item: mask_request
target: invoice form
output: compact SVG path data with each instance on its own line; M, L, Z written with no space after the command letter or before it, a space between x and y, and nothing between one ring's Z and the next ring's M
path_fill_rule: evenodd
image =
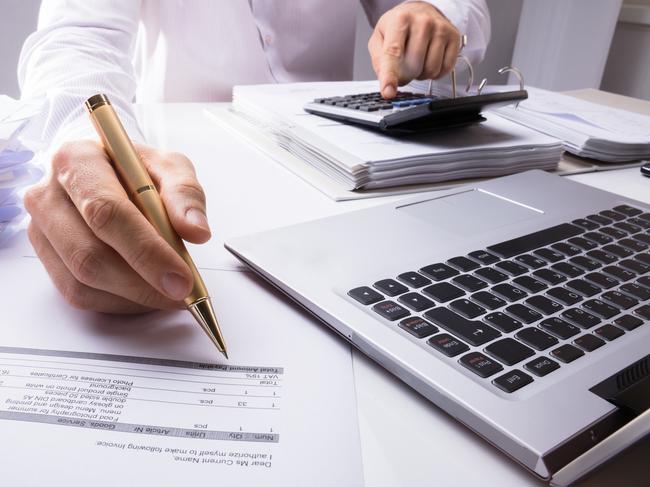
M226 362L186 311L129 316L112 316L74 310L61 300L37 258L0 258L0 476L2 485L12 486L89 484L101 486L208 484L222 486L363 486L363 481L350 348L246 272L202 271L220 320L231 359Z

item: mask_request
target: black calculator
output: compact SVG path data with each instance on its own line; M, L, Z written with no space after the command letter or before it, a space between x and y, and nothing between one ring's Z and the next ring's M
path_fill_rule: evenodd
M410 134L459 127L480 122L486 120L480 113L487 107L498 107L520 102L528 97L527 90L479 94L454 98L407 92L398 92L395 98L388 100L383 98L379 92L319 98L307 103L303 108L307 112L339 121L344 123L357 124L387 133L402 134Z

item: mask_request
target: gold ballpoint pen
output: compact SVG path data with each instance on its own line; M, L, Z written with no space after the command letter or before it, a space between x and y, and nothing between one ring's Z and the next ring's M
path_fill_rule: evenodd
M89 98L85 103L93 123L102 141L103 145L133 202L157 231L183 259L191 270L194 282L192 292L183 300L189 310L218 349L228 358L224 340L204 283L182 240L175 231L172 226L160 196L152 180L106 95L98 94Z

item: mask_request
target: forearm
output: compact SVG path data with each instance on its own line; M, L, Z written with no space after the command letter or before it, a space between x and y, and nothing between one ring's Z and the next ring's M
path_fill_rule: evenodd
M108 94L117 110L132 138L138 141L145 141L138 127L131 105L134 97L136 84L131 60L139 13L139 2L131 0L91 2L63 2L56 0L49 0L43 3L39 17L38 30L28 37L23 47L18 66L18 77L23 98L48 97L48 110L45 115L44 138L56 145L64 141L95 136L84 107L84 101L90 96L99 92Z

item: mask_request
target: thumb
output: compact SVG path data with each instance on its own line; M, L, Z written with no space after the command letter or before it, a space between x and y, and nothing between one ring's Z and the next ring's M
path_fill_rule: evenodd
M203 243L209 240L211 236L211 232L207 218L206 209L206 200L204 192L196 177L193 165L185 155L175 153L157 153L159 159L151 158L145 159L150 174L156 183L173 227L183 239L193 243Z
M395 97L397 93L398 80L399 80L397 63L395 58L386 56L382 59L379 72L380 90L383 97L387 99L391 99Z

